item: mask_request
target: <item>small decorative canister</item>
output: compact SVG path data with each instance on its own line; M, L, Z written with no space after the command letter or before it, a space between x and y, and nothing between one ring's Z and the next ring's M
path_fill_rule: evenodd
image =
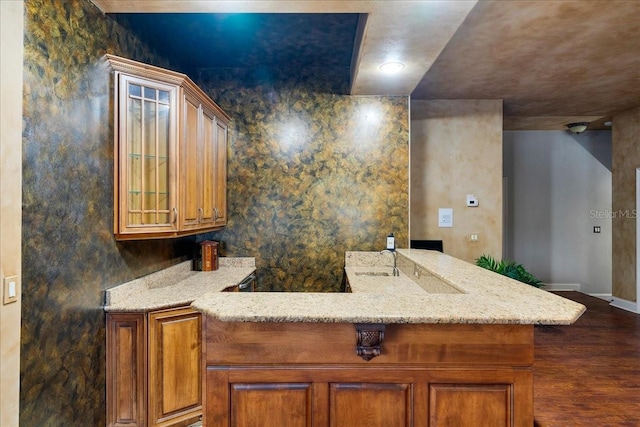
M214 241L210 241L206 240L206 241L201 242L202 264L202 271L213 271L218 270L218 242Z

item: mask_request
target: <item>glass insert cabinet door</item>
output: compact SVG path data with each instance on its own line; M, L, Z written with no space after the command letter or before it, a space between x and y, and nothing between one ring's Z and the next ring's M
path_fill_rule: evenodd
M149 80L121 74L119 78L119 155L118 174L120 218L120 232L151 232L175 230L177 226L176 181L175 164L177 109L177 87Z

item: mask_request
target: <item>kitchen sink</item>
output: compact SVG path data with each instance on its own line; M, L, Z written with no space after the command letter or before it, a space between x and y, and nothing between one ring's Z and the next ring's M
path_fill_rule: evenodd
M356 272L355 275L358 276L391 276L391 274L387 272Z

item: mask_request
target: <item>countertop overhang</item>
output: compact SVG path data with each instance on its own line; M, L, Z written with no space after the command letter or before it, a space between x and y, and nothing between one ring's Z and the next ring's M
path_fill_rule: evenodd
M413 249L398 249L398 264L402 272L400 276L355 276L357 271L391 270L391 257L377 252L346 252L345 269L353 293L244 293L240 294L208 293L195 300L192 306L204 314L229 322L282 322L420 324L450 323L483 324L535 324L564 325L573 323L585 310L585 306L559 296L516 281L439 252ZM408 275L432 276L456 289L460 293L431 293L423 289Z
M239 257L228 258L220 257L219 262L219 269L214 271L193 271L191 261L186 261L171 267L142 277L115 287L105 290L105 302L104 311L109 312L143 312L189 305L195 300L208 293L218 293L229 287L235 286L255 271L255 258Z

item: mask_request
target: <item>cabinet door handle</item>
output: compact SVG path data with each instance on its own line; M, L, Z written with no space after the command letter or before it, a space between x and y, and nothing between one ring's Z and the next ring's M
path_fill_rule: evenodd
M217 220L219 219L219 215L218 208L214 208L214 220L218 221Z
M173 224L176 224L177 222L178 212L177 208L174 207L173 210L174 216L173 220Z
M204 214L203 208L198 208L199 216L198 221L201 222L203 218Z

